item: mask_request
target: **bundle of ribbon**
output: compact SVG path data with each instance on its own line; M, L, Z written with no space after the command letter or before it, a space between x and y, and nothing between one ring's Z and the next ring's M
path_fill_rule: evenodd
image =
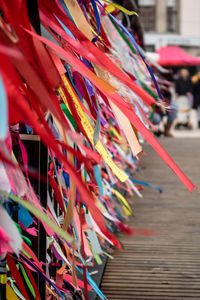
M47 299L88 299L88 292L93 288L100 299L106 299L93 280L88 270L94 263L101 264L102 255L108 255L110 245L122 248L113 231L118 230L131 234L131 229L123 223L132 212L131 207L123 194L141 196L140 186L152 187L160 191L160 188L134 177L139 164L138 155L143 151L139 141L139 134L151 145L167 165L171 168L191 192L195 187L153 136L150 129L152 125L147 117L152 105L162 105L162 96L154 76L150 67L133 37L110 12L112 5L128 14L133 14L118 5L93 0L89 1L38 0L38 8L39 33L29 18L26 0L8 1L1 0L0 33L0 102L0 201L0 254L7 263L8 278L4 280L8 299L41 299L34 275L36 271L46 283ZM22 125L29 133L38 135L48 150L48 159L49 163L47 208L42 207L38 197L34 191L29 178L31 173L28 169L28 155L19 135ZM45 229L47 238L47 250L46 261L39 261L37 255L31 249L31 241L28 237L37 235L37 221L42 223ZM19 156L14 149L14 144L18 146ZM15 220L16 208L18 216ZM42 269L45 264L46 272Z

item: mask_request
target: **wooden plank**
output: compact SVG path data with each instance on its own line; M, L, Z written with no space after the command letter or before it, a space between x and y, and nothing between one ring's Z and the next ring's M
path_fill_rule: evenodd
M164 190L164 194L158 194L154 191L149 189L144 191L144 199L133 199L134 216L130 221L130 226L142 229L151 229L152 235L143 236L135 235L131 238L120 234L120 240L124 246L124 250L120 252L115 250L113 254L115 258L114 260L109 260L107 264L101 287L109 300L123 300L127 299L134 300L140 299L147 300L155 300L200 299L200 257L199 253L200 247L200 220L199 215L200 207L199 194L195 192L191 194L183 187L171 172L159 159L148 146L145 152L149 153L142 163L143 171L142 178L155 184L161 185ZM160 140L187 173L191 176L195 183L200 186L200 139L196 138L188 140L184 139L166 139Z

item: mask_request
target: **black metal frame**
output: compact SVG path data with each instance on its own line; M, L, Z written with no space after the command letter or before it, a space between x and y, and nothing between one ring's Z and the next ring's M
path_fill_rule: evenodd
M28 158L28 166L30 170L34 170L35 174L34 178L29 177L32 185L36 193L39 197L41 205L46 209L47 205L48 181L48 150L40 140L39 136L35 135L31 135L21 134L20 137L26 149ZM38 236L32 240L33 246L33 250L38 257L39 261L46 262L47 241L46 240L46 232L42 224L38 221ZM46 284L45 280L38 275L36 275L37 284L40 293L41 299L46 299ZM45 273L45 266L42 267ZM40 179L42 175L42 180Z

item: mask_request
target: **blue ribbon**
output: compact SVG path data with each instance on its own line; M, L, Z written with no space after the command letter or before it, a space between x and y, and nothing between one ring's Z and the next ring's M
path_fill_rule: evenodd
M132 177L130 177L130 180L135 184L141 185L147 187L152 188L156 190L160 193L164 192L163 191L161 187L157 186L154 185L148 182L139 180Z
M104 300L108 299L106 297L101 291L96 284L92 278L89 274L87 270L86 273L86 275L88 283L89 283L95 292L99 297L100 299ZM79 272L82 276L83 274L83 273L82 269L76 266L76 268Z
M65 0L60 0L60 2L67 16L74 22L74 21L67 6L64 1Z
M99 192L102 197L104 195L103 182L102 177L100 171L100 169L98 165L95 165L93 168L94 174L98 187Z
M100 36L100 30L101 32L100 27L100 18L97 6L95 0L91 0L91 2L93 9L96 22L97 33L98 35L92 40L94 44L98 39L99 34Z
M65 181L65 183L68 189L70 186L70 179L69 174L64 171L63 172L63 177Z
M62 27L63 29L66 33L66 34L75 39L74 35L72 33L62 21L55 15L55 17Z
M25 228L28 228L33 222L33 218L29 212L25 208L20 205L19 204L18 219L22 224L23 224Z
M0 140L2 139L3 141L6 137L6 135L8 128L8 108L7 99L6 90L4 86L3 80L0 77Z

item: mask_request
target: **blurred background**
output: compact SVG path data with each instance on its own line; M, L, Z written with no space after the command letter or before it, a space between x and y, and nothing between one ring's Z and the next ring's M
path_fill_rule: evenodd
M141 25L143 29L144 35L145 46L147 51L154 51L158 50L161 46L175 45L180 46L188 52L196 56L200 56L200 0L139 0L134 2L138 7L140 14Z
M152 117L152 121L159 125L162 124L165 128L160 130L167 136L174 137L188 135L192 137L194 135L200 137L200 40L200 0L117 0L116 2L129 10L135 10L139 15L128 16L119 12L118 17L127 28L133 35L137 42L143 50L153 69L162 93L170 108L167 113L157 110ZM170 123L168 127L168 121L164 120L166 116ZM184 129L184 133L179 131ZM189 129L190 133L185 131Z

